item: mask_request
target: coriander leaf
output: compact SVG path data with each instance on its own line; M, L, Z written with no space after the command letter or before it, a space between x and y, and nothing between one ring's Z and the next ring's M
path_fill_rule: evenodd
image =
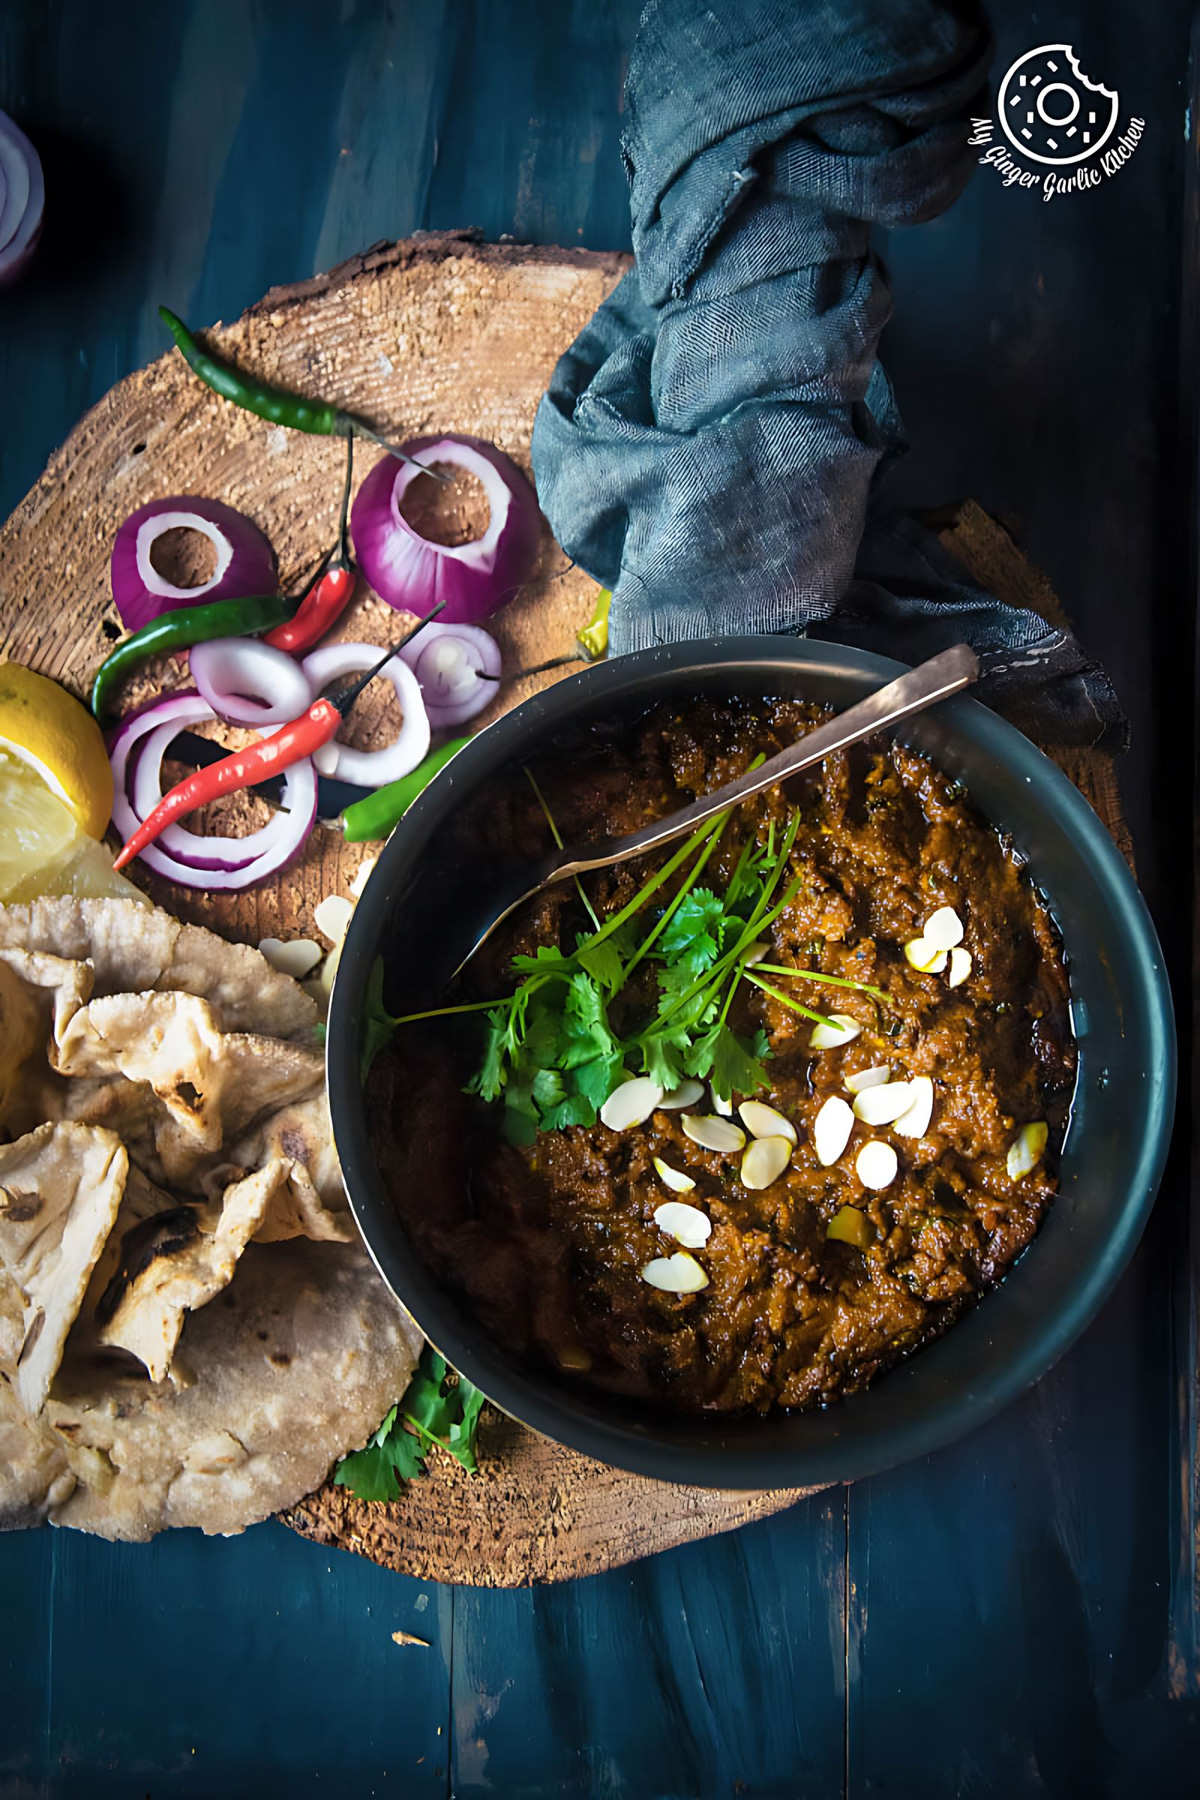
M487 1014L487 1034L482 1064L467 1086L467 1091L479 1094L486 1101L495 1101L502 1091L507 1077L504 1062L506 1052L509 1017L507 1007L498 1007Z
M574 1090L593 1107L594 1111L598 1111L623 1075L623 1057L618 1049L611 1055L592 1059L574 1067L570 1074Z
M697 1077L709 1077L715 1096L727 1100L736 1092L746 1096L769 1086L764 1069L745 1042L723 1021L714 1026L698 1041L686 1062L687 1073Z
M531 1096L539 1112L543 1113L563 1100L565 1092L563 1078L558 1070L550 1068L540 1068L534 1078L531 1090Z
M597 1107L582 1094L570 1094L554 1106L542 1112L540 1128L545 1131L561 1130L577 1125L589 1127L596 1123Z
M460 1411L460 1419L451 1421L446 1446L449 1451L469 1473L476 1473L478 1467L475 1451L475 1441L480 1413L484 1402L484 1394L461 1376L454 1391Z
M566 1042L560 1060L562 1068L571 1069L598 1056L609 1056L616 1052L616 1042L608 1025L603 998L592 977L581 971L571 979L563 1014Z
M575 960L567 955L555 946L539 946L533 956L522 954L514 955L511 960L514 970L524 973L541 973L574 970Z
M398 1408L393 1406L379 1427L362 1450L348 1454L339 1461L334 1476L335 1484L344 1486L361 1500L386 1502L394 1499L399 1491L398 1483L413 1478L424 1470L425 1450L419 1439L412 1435L397 1418Z
M583 969L599 987L611 994L620 986L624 972L620 949L615 936L590 946L581 937L577 960Z
M682 1033L682 1044L663 1035L651 1033L644 1041L642 1047L643 1071L665 1093L669 1093L679 1086L683 1077L683 1049L687 1047L687 1035Z
M534 1142L538 1127L538 1115L532 1099L532 1084L510 1078L504 1090L504 1134L508 1142L518 1146Z
M673 962L689 954L693 962L697 958L705 959L696 963L696 974L715 959L717 952L714 930L724 914L724 903L707 887L695 887L680 902L659 941L659 948L666 959Z

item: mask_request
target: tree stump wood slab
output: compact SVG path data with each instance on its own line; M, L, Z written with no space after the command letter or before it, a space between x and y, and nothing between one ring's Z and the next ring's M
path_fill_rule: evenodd
M365 416L393 442L439 430L491 439L528 470L533 415L554 363L629 265L623 254L482 244L474 232L459 231L378 246L325 275L271 292L235 323L209 333L212 348L249 371ZM107 578L112 541L123 518L151 498L188 493L221 498L258 521L276 549L282 586L290 592L334 539L343 470L343 445L286 431L239 412L202 388L173 350L117 385L84 417L0 533L0 657L28 662L83 695L120 629ZM472 1479L444 1456L393 1505L364 1505L330 1484L285 1515L287 1524L324 1545L347 1548L417 1577L505 1588L593 1573L775 1513L813 1490L725 1493L666 1485L622 1473L568 1451L489 1409L481 1425L481 1473ZM210 895L141 876L155 899L181 917L255 944L264 936L316 936L312 911L328 893L346 892L368 847L348 847L334 830L318 830L298 866L246 895ZM595 583L568 563L545 528L538 565L525 591L494 621L507 669L525 669L570 652L594 602ZM968 502L944 525L943 540L994 591L1053 614L1058 605L1047 584L983 510ZM1061 760L1127 849L1109 759L1074 752ZM357 601L336 636L385 642L403 622L367 591ZM384 702L356 708L355 741L369 747L391 733ZM557 670L509 682L480 725L566 672ZM129 703L184 680L177 667L161 663L129 690ZM377 454L358 446L356 480Z

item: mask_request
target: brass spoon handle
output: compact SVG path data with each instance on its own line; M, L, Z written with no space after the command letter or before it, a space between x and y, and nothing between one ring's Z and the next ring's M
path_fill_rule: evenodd
M627 837L597 847L597 853L560 863L549 878L554 882L635 858L674 842L719 813L790 778L834 752L893 725L968 686L979 674L978 658L968 645L959 643L875 691L735 781Z

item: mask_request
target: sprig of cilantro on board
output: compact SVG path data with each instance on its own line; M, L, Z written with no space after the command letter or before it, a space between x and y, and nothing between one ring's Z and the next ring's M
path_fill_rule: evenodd
M414 1479L425 1471L428 1452L437 1446L445 1450L471 1474L477 1471L475 1444L478 1421L484 1398L480 1390L460 1376L455 1376L439 1354L427 1345L402 1400L392 1407L365 1447L340 1459L333 1480L364 1501L390 1501L397 1497L400 1483Z

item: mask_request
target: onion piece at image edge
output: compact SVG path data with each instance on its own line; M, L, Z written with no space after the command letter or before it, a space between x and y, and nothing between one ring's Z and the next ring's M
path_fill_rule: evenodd
M540 514L532 486L517 465L494 446L481 439L449 436L417 439L402 446L406 454L432 465L454 468L479 480L491 509L487 529L480 538L458 546L441 545L421 536L404 518L400 507L406 491L422 471L387 455L367 475L354 502L351 519L354 548L361 571L376 593L392 607L426 616L438 602L444 602L443 623L477 623L511 600L532 572L540 536Z
M411 644L402 647L400 654L418 678L431 728L447 728L462 724L482 710L498 694L502 663L500 650L494 639L479 626L431 622Z
M118 531L111 557L111 584L114 601L123 622L132 632L164 613L205 600L232 599L276 592L277 580L275 557L270 543L255 523L224 503L197 496L177 496L149 502L128 516ZM156 540L169 530L195 530L207 538L215 551L216 567L208 580L191 587L177 587L155 568L151 556Z
M218 718L232 724L254 728L282 725L300 717L317 697L300 663L287 653L257 639L225 637L194 645L189 652L190 673L198 691Z
M265 826L243 838L187 832L181 825L169 825L157 840L142 851L139 861L148 869L180 886L225 891L241 891L286 869L300 854L317 820L317 783L312 761L306 758L283 771L283 806ZM198 694L187 692L169 696L124 719L110 737L110 757L114 778L113 823L126 842L162 796L161 765L170 744L182 728L213 722L216 714Z
M41 162L36 149L12 119L0 111L0 287L8 285L18 278L35 250L41 232L44 209L44 180Z
M396 738L379 750L361 750L336 739L317 750L312 758L319 773L363 788L378 788L405 777L422 762L431 745L431 725L416 676L398 652L379 670L379 677L391 684L402 713L402 722ZM343 677L361 673L379 661L384 646L338 643L311 652L300 665L315 695Z

